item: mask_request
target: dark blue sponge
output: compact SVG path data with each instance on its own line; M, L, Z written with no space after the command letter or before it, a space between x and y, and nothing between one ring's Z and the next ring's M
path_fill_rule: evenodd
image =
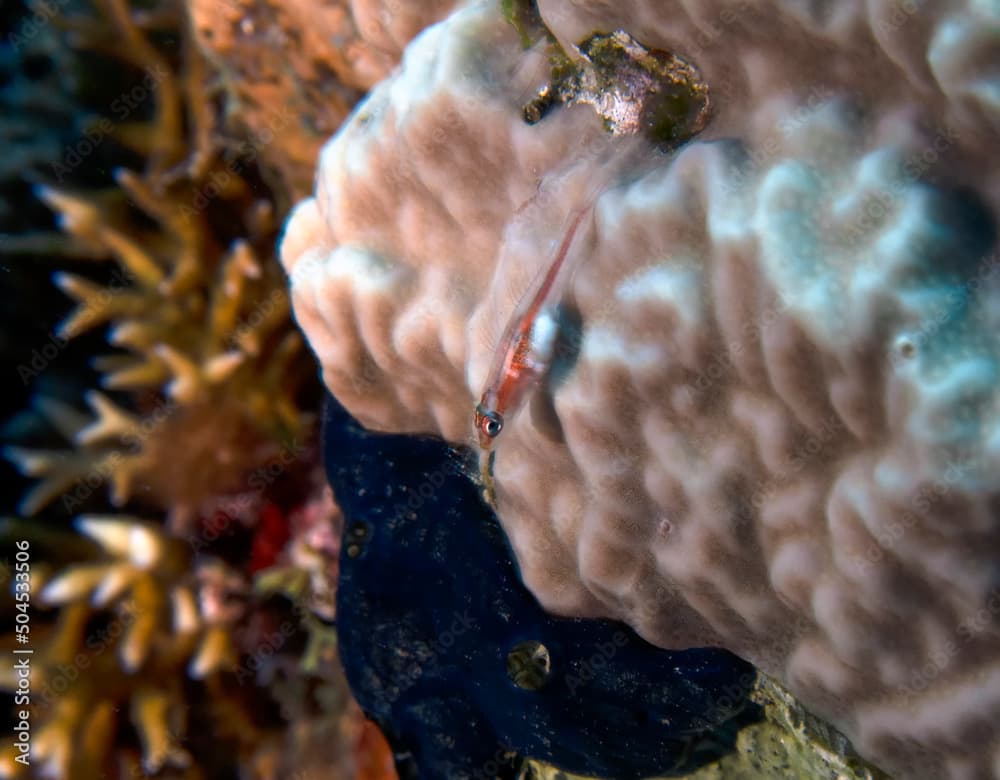
M730 751L738 728L761 717L758 708L746 699L755 679L754 667L721 649L662 650L647 643L621 623L558 618L547 615L523 585L504 533L468 475L469 458L440 441L409 436L376 434L365 430L330 396L324 414L324 457L328 478L346 518L337 599L337 623L341 658L351 689L365 712L380 725L393 748L401 778L513 778L523 757L539 758L575 773L619 779L686 773Z

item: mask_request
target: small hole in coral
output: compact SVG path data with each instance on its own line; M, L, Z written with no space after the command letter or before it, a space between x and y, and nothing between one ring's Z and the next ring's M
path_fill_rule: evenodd
M915 357L917 350L917 345L912 339L906 336L900 336L896 341L894 345L894 352L893 357L897 360L909 360Z

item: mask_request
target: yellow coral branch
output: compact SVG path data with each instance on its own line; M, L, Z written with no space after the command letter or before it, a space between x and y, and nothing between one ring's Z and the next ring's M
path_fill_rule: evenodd
M109 440L114 440L137 434L140 429L140 420L115 404L106 396L97 391L89 391L85 397L88 404L97 416L91 423L77 433L74 439L75 443L82 446L86 446Z

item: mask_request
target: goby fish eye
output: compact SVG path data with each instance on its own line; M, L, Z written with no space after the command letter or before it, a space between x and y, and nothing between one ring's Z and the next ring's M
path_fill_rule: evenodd
M492 439L498 436L502 430L503 426L503 419L501 415L493 411L482 413L479 427L482 433Z

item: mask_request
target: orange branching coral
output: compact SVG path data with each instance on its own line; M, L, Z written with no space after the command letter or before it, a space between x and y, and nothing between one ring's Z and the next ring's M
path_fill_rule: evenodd
M210 75L192 40L182 8L172 3L128 7L124 0L94 0L98 15L55 18L78 46L117 57L137 79L107 105L117 122L105 121L101 130L137 154L141 167L115 171L115 186L99 190L72 188L76 173L57 161L52 180L37 187L38 196L56 212L71 244L35 234L30 250L72 247L71 258L99 263L85 272L60 272L55 282L77 305L56 331L60 339L72 339L92 329L105 328L114 352L94 359L102 387L85 393L89 414L55 398L35 397L34 408L70 445L66 449L7 447L6 455L37 482L21 502L21 514L34 515L59 498L70 513L101 504L106 483L111 504L143 515L81 516L72 535L18 521L18 533L41 534L33 589L40 622L33 636L35 668L45 686L32 701L34 773L52 777L144 776L203 778L191 717L242 725L226 734L245 769L268 763L281 736L272 723L266 730L245 699L269 699L265 686L232 693L234 672L259 649L242 623L256 606L246 575L191 539L208 536L197 523L220 496L253 490L258 499L272 478L255 485L251 475L271 463L292 470L313 427L313 415L302 411L313 369L289 317L283 277L272 255L278 227L271 194L261 185L252 157L232 150L218 129ZM0 777L23 771L6 749L0 757ZM281 642L298 635L299 622L291 620ZM208 701L203 709L188 706L192 694ZM302 649L289 640L285 655Z
M198 583L190 570L190 558L184 545L153 524L127 516L81 516L77 522L79 532L95 542L87 556L55 572L52 565L40 568L32 584L39 607L61 607L53 624L41 630L44 638L32 659L34 716L39 724L33 734L32 757L42 777L96 777L105 767L119 712L125 712L142 746L141 764L145 772L155 772L166 766L186 768L191 759L180 743L185 731L184 678L177 672L187 666L191 677L200 678L235 665L234 649L229 638L230 626L218 616L206 616L198 606ZM48 560L58 559L58 537L49 534L38 547ZM13 752L9 747L0 760L0 776L14 776Z
M127 86L101 103L104 114L74 127L83 139L32 179L39 199L57 214L62 231L14 237L3 248L22 256L52 255L82 264L55 274L55 283L76 305L52 336L61 342L104 330L112 349L93 360L101 381L82 394L86 412L68 396L35 395L33 420L44 420L67 442L63 448L20 443L5 453L34 482L19 510L46 520L15 521L17 532L37 535L35 659L51 695L31 702L36 770L53 777L145 776L189 780L211 776L218 763L247 777L393 776L388 748L370 738L337 664L333 609L340 516L322 479L309 481L317 457L309 443L314 430L315 370L290 319L286 283L273 255L281 213L310 187L317 152L363 92L394 67L408 39L454 4L441 0L393 13L382 1L296 0L292 3L182 0L68 0L50 20L50 31L63 30L72 46L118 60ZM74 534L47 523L59 499L65 512L100 511L77 518ZM114 179L97 190L90 175L110 160ZM10 752L1 753L0 777L18 773ZM210 747L199 741L201 732L213 733ZM89 1L98 13L76 13Z
M298 409L297 398L310 371L300 338L290 326L288 304L281 275L270 256L277 230L270 201L257 196L238 159L228 159L212 146L210 119L186 108L208 103L199 58L188 41L184 77L179 79L144 37L120 0L102 0L103 7L127 45L117 51L147 70L143 84L157 107L152 123L119 128L119 134L148 157L145 172L117 171L118 189L77 194L51 186L39 187L41 198L60 214L62 227L94 254L117 262L119 269L108 286L71 272L57 275L57 284L79 304L58 331L67 340L95 327L110 325L109 341L123 351L96 359L105 389L130 392L135 410L128 410L97 390L86 397L95 417L88 422L42 401L39 410L68 434L76 449L51 453L11 448L8 453L26 473L41 480L24 501L22 510L30 515L62 493L70 510L79 505L73 495L90 495L95 479L109 478L115 506L137 496L144 504L165 508L176 524L185 525L209 496L238 488L245 472L306 435L310 418ZM193 153L185 157L185 124L194 128ZM107 38L90 32L94 47ZM183 442L183 458L178 458L178 442Z

